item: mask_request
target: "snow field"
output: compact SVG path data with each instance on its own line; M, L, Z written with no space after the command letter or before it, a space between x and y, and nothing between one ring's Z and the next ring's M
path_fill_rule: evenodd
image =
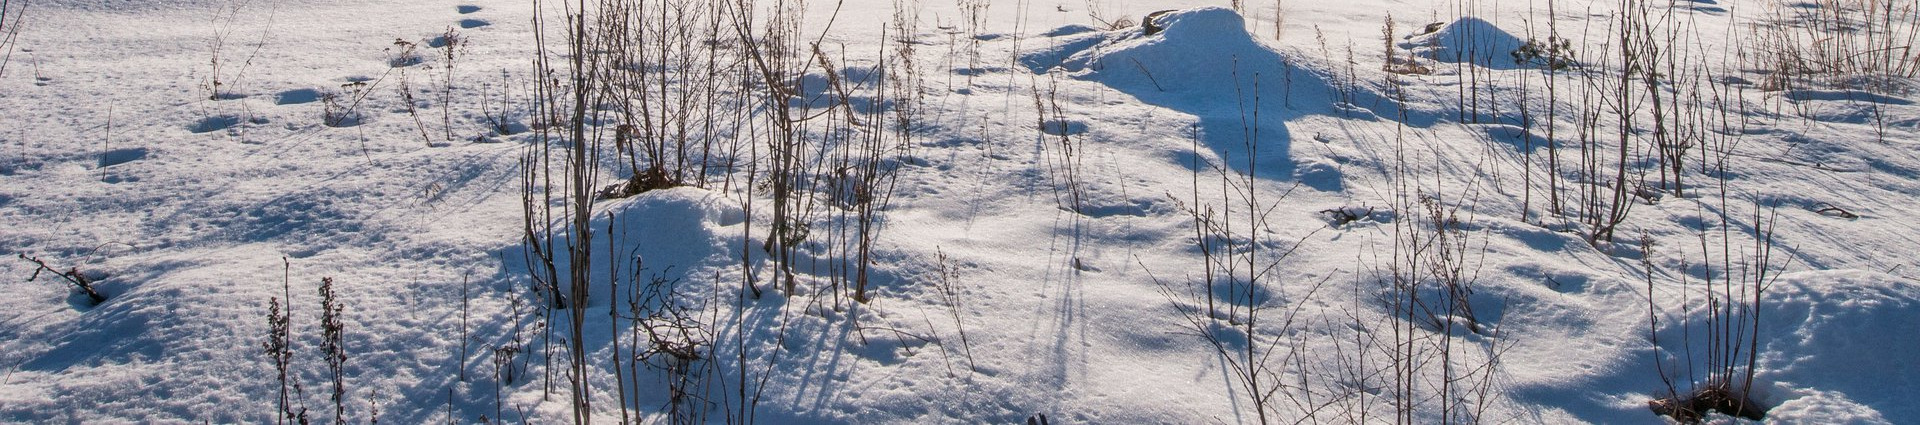
M1768 91L1765 71L1734 67L1711 84L1732 100L1683 110L1738 130L1695 146L1678 195L1660 181L1656 148L1638 144L1626 166L1639 189L1612 242L1591 242L1593 228L1548 206L1549 192L1575 200L1586 187L1610 188L1612 157L1595 156L1598 173L1546 169L1550 142L1573 163L1581 102L1603 117L1594 150L1615 152L1604 89L1617 75L1607 10L1547 11L1544 4L1369 2L1181 5L1128 1L1006 3L812 2L793 17L832 62L788 69L804 97L788 105L855 124L803 123L805 137L876 134L898 108L913 107L915 125L883 162L896 181L876 223L869 304L845 296L849 217L827 171L817 172L807 240L789 263L771 253L772 191L745 169L710 172L697 184L593 203L592 285L581 323L594 420L804 423L1017 423L1042 414L1057 423L1332 422L1656 422L1646 402L1666 395L1665 370L1683 390L1704 378L1713 324L1758 317L1753 396L1780 423L1900 423L1913 416L1920 295L1912 277L1920 181L1910 75L1879 86L1812 81ZM263 349L268 298L292 302L297 407L331 421L314 288L331 276L346 303L348 422L570 422L567 310L546 311L529 278L520 177L538 133L533 5L524 2L34 1L0 84L0 247L95 275L111 300L93 307L51 278L0 280L0 417L13 422L273 422L280 385ZM1501 59L1528 39L1543 39L1549 21L1575 43L1577 71L1551 72ZM1719 35L1773 12L1760 2L1683 5L1693 32ZM1750 270L1767 270L1763 302L1714 323L1705 296ZM666 325L688 326L701 358L620 363ZM896 15L914 22L911 94L881 92L900 61ZM1388 74L1381 31L1386 11L1398 21L1394 47L1431 73ZM1743 38L1700 36L1679 57L1714 63ZM751 126L723 157L752 161L768 130ZM1108 25L1169 8L1156 35ZM595 190L634 172L608 148ZM836 113L835 77L852 81L848 110ZM0 276L32 276L29 262L7 261ZM745 101L735 113L754 121L770 112ZM448 30L468 40L446 63ZM564 12L547 4L547 38Z

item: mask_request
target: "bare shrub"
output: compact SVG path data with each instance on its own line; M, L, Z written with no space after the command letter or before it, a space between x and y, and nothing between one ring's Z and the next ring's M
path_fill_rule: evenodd
M28 0L0 0L0 76L4 76L6 68L17 45L17 41L28 5Z
M1762 419L1768 407L1752 400L1756 363L1760 355L1761 313L1766 291L1791 264L1791 257L1776 261L1773 238L1776 209L1762 206L1757 199L1750 206L1754 212L1747 223L1739 223L1723 214L1717 226L1704 223L1696 230L1702 279L1693 281L1686 272L1673 273L1681 278L1679 291L1703 293L1705 297L1683 296L1678 307L1696 317L1683 318L1682 328L1688 328L1695 319L1703 326L1704 342L1693 338L1695 329L1682 329L1678 346L1663 345L1660 336L1660 298L1656 294L1656 266L1644 259L1648 293L1648 326L1658 374L1667 389L1648 403L1649 410L1684 423L1699 423L1709 411L1756 420ZM1723 179L1718 202L1722 212L1729 206ZM1650 239L1642 243L1649 252L1653 246ZM1738 242L1747 248L1736 248Z
M1853 77L1885 77L1912 78L1920 74L1920 52L1915 52L1915 44L1920 41L1920 2L1909 0L1822 0L1808 3L1773 2L1767 5L1766 19L1750 27L1750 36L1757 45L1751 63L1754 68L1769 71L1761 87L1772 90L1784 90L1807 84L1822 84L1848 86L1859 85L1861 89L1884 91L1891 87L1877 83L1878 79Z

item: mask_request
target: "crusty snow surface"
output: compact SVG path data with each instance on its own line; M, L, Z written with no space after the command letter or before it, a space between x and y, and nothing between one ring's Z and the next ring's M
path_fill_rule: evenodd
M1920 112L1911 80L1876 94L1836 87L1773 93L1742 85L1753 108L1730 111L1747 129L1731 158L1725 198L1712 178L1693 171L1686 195L1639 198L1614 243L1588 244L1579 226L1543 213L1539 157L1527 155L1512 111L1469 123L1457 113L1463 73L1516 87L1537 68L1426 61L1433 75L1392 76L1382 71L1381 22L1393 12L1402 49L1436 59L1473 44L1510 49L1554 20L1604 43L1605 10L1559 11L1512 1L1497 6L1390 0L1249 2L1242 15L1215 3L1127 0L985 2L977 28L957 4L854 0L812 3L805 24L848 69L870 66L898 6L917 9L920 124L892 167L898 177L875 247L873 302L858 305L820 289L819 270L803 270L800 293L744 294L745 273L766 274L767 203L738 184L669 189L595 203L597 244L642 260L647 272L674 280L714 336L699 410L707 422L830 423L1014 423L1043 414L1055 423L1257 423L1260 419L1230 360L1200 335L1209 334L1231 350L1250 341L1231 321L1195 325L1188 283L1202 273L1190 207L1257 196L1262 209L1261 327L1252 343L1272 345L1279 393L1336 399L1272 401L1273 422L1390 422L1392 331L1421 332L1414 344L1454 347L1456 367L1470 371L1499 355L1490 373L1470 372L1473 401L1436 402L1440 365L1422 363L1416 423L1468 418L1497 423L1661 423L1646 404L1665 392L1661 370L1686 378L1705 347L1701 281L1703 253L1749 265L1756 229L1772 228L1773 248L1759 322L1753 397L1780 423L1899 423L1920 420L1920 219ZM314 288L330 276L345 303L347 422L569 422L562 340L541 353L544 321L530 300L523 257L520 159L533 133L493 134L482 121L499 108L526 126L535 8L525 1L14 0L29 4L0 82L0 321L0 422L274 422L279 381L265 350L269 298L292 298L295 373L313 420L333 420ZM1399 231L1427 217L1421 200L1458 208L1479 333L1402 326L1383 301ZM620 418L607 303L586 306L595 420ZM645 368L626 407L647 422L668 420L667 374ZM436 37L453 28L466 38L447 105L456 140L441 138L443 77ZM93 305L15 253L92 275L110 300ZM1054 174L1061 137L1075 142L1083 206L1065 208ZM323 126L324 94L351 91L357 81L369 92L353 126ZM1711 34L1762 5L1729 0L1683 12ZM1106 29L1106 22L1168 9L1161 33ZM495 349L519 344L517 381L496 375ZM1478 17L1410 39L1429 22L1453 22L1466 8ZM419 45L420 61L397 60L398 40ZM425 125L416 124L399 92L405 81ZM1339 224L1325 210L1369 211L1360 220ZM1467 416L1442 417L1438 405L1472 406ZM602 184L625 175L609 160ZM954 298L935 287L950 270Z

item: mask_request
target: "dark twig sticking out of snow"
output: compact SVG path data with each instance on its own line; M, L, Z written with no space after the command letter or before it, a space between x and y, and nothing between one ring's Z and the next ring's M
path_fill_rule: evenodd
M1847 219L1858 219L1860 216L1845 209L1829 203L1822 202L1815 205L1813 209L1814 212L1825 216L1835 217Z
M1329 221L1330 227L1339 228L1355 222L1364 220L1377 221L1382 221L1377 215L1376 207L1366 206L1364 207L1342 207L1325 209L1318 212Z
M97 305L105 301L106 297L93 288L93 280L80 272L77 267L71 268L64 272L55 269L36 257L30 257L21 252L17 258L34 263L37 267L28 280L30 282L35 280L44 272L52 272L89 297L90 305Z
M1163 25L1157 21L1160 18L1178 10L1163 10L1146 14L1141 23L1142 28L1145 35L1154 35L1165 29Z

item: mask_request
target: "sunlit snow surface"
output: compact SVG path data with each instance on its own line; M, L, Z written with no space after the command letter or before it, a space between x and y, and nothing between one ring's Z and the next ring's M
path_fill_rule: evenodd
M1477 120L1460 114L1466 75L1498 82L1500 96L1545 96L1537 69L1511 63L1479 69L1457 58L1492 52L1491 63L1556 20L1565 37L1589 31L1583 53L1605 42L1606 12L1504 4L1458 21L1458 5L1380 0L1227 4L1117 0L989 3L973 33L956 4L849 0L810 4L804 25L844 69L871 68L896 7L917 9L921 114L875 249L873 303L855 307L808 280L801 295L747 295L742 282L769 276L767 200L747 198L745 178L708 188L679 188L595 203L596 253L594 277L637 274L678 281L682 299L715 334L706 419L784 423L1012 423L1043 414L1056 423L1257 423L1232 367L1174 307L1193 300L1166 294L1202 274L1188 205L1254 192L1269 209L1261 239L1275 252L1293 249L1258 290L1269 340L1297 346L1274 370L1333 371L1386 356L1351 352L1355 338L1393 341L1380 297L1398 226L1427 212L1392 208L1417 192L1463 208L1478 319L1498 333L1441 335L1476 353L1490 346L1502 355L1475 415L1492 423L1659 423L1645 403L1666 390L1659 373L1701 363L1702 298L1703 249L1745 265L1752 229L1772 223L1775 269L1760 309L1754 396L1782 423L1902 423L1920 416L1920 269L1920 148L1912 81L1894 80L1889 91L1816 86L1775 93L1737 85L1756 108L1708 111L1745 124L1725 191L1696 171L1687 195L1637 203L1613 244L1590 245L1574 225L1542 215L1539 138L1519 130L1528 117L1489 105ZM520 158L536 123L526 110L534 47L533 4L514 1L31 1L0 82L0 252L0 422L273 422L279 383L265 350L268 299L292 297L299 402L317 421L332 418L314 288L331 276L346 303L348 422L562 422L571 421L563 353L555 344L550 394L524 262ZM1391 421L1378 387L1348 382L1365 402L1276 401L1276 421ZM1084 201L1077 213L1057 202L1050 161L1060 137L1077 142ZM91 305L14 253L85 271L111 299ZM632 414L664 422L669 398L663 372L643 369ZM1742 1L1686 9L1703 33L1716 34L1763 7ZM613 358L609 303L589 302L584 342L596 362ZM1389 76L1381 32L1388 11L1397 19L1396 56L1417 55L1433 75ZM592 366L596 421L622 415L611 364ZM442 109L441 54L449 29L466 37L447 109ZM498 386L493 349L513 344L516 330L525 338L520 380ZM367 93L355 116L327 126L328 95ZM1172 8L1155 35L1105 24ZM958 311L935 289L942 254L957 277ZM1222 185L1218 172L1254 174L1253 191ZM1369 210L1360 221L1332 225L1325 210ZM485 117L503 110L510 135L489 131ZM419 125L398 90L403 81L415 95ZM741 408L741 383L755 387L757 405ZM610 159L602 184L621 178ZM826 78L814 67L799 84ZM1723 215L1734 242L1720 240Z

